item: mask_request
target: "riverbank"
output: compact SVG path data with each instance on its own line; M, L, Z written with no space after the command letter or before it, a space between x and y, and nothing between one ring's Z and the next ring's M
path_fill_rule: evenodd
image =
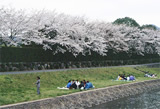
M75 79L81 80L85 79L86 80L90 80L88 81L92 82L96 89L97 88L101 88L115 85L131 83L132 82L120 81L111 81L116 79L119 73L120 74L127 74L125 75L131 74L135 76L137 80L135 81L137 82L146 80L150 80L153 78L148 78L144 77L144 73L133 68L129 67L122 67L118 68L114 67L116 68L101 68L93 69L73 70L62 71L52 72L47 72L37 73L8 75L0 75L0 106L4 105L9 104L34 100L51 97L55 97L72 93L78 92L81 90L60 90L56 88L58 87L62 87L66 85L68 80L72 79L77 80ZM35 85L32 84L37 81L36 80L36 76L40 76L41 78L41 95L37 95L36 93L36 89ZM141 68L141 67L138 69L145 70L149 70L155 74L157 74L159 78L158 70L160 71L160 69L158 68L147 68L145 67Z
M67 95L64 95L59 97L43 99L27 102L19 103L10 105L0 106L0 109L29 109L27 108L36 109L85 109L92 106L99 105L113 101L119 99L144 93L144 92L148 92L153 91L159 89L160 85L160 79L156 79L158 80L150 80L141 82L137 82L126 84L119 85L113 86L91 90L80 92L75 93Z

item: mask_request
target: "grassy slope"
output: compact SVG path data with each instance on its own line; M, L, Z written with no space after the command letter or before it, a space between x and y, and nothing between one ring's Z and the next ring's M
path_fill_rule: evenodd
M108 86L120 84L129 83L130 82L118 81L112 81L112 79L116 79L118 75L118 74L122 74L125 73L126 75L131 74L132 74L136 77L137 81L149 80L151 78L145 78L143 73L134 69L135 68L124 67L120 67L122 68L99 68L95 69L75 70L66 71L54 72L46 72L42 73L26 74L22 74L4 75L0 75L0 105L10 104L20 102L33 100L50 97L53 97L67 94L80 91L81 90L58 90L57 87L62 87L66 85L68 80L73 79L77 80L75 79L83 80L83 79L91 81L96 88L106 87ZM41 95L37 95L36 92L36 87L34 83L36 82L36 76L40 76L41 78ZM141 70L149 70L154 73L158 74L159 73L156 73L160 71L160 69L156 68L147 68L143 67L145 68L141 68Z

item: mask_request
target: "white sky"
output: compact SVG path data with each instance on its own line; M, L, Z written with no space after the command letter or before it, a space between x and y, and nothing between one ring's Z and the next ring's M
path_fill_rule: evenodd
M160 27L160 0L0 0L0 7L4 6L19 9L28 9L26 10L35 9L41 10L43 9L54 10L59 13L64 12L62 13L73 15L84 16L92 20L102 20L108 22L112 22L118 18L129 17L130 17L136 20L140 25L147 24L154 24Z

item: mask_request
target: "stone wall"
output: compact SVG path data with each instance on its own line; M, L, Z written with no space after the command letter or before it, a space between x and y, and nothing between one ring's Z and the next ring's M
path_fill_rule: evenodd
M34 70L38 70L55 69L63 69L74 68L78 68L95 67L102 67L111 66L128 65L134 65L139 64L152 63L159 62L159 59L155 58L156 59L151 59L152 58L148 59L141 59L135 60L137 59L131 60L114 60L98 61L81 61L71 62L73 61L67 62L15 62L1 63L1 60L0 63L0 72L15 71L23 71Z
M156 89L158 89L160 86L160 81L159 79L157 80L152 80L148 81L131 83L127 84L120 85L108 87L106 88L102 88L91 90L85 91L67 95L62 96L54 98L50 98L39 100L27 102L10 105L2 106L0 106L0 109L83 109L86 107L90 107L93 105L98 105L102 103L106 103L106 102L115 100L121 98L126 97L132 95L139 94L144 92L149 91Z

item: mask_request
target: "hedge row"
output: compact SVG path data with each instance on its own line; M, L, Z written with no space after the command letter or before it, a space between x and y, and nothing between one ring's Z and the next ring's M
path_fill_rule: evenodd
M53 51L49 50L46 50L46 51L41 48L36 47L36 48L25 47L25 48L7 47L4 47L0 48L0 61L1 63L8 62L66 62L73 61L71 62L82 61L96 61L113 60L121 60L142 59L159 58L160 58L159 55L155 54L147 54L144 56L133 54L129 54L122 52L123 53L118 53L116 54L111 51L113 50L109 50L108 55L106 56L102 56L94 52L91 52L92 55L88 55L84 56L85 55L80 54L76 57L72 55L73 54L69 52L63 53L59 53L55 55L53 55Z

